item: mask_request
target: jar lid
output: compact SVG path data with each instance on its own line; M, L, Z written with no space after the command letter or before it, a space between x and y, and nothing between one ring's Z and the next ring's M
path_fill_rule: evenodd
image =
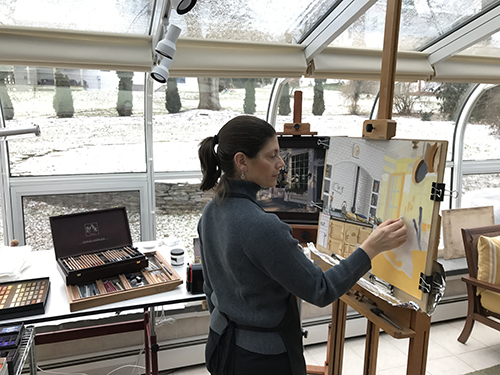
M184 250L182 249L172 249L171 251L171 255L182 255L184 254Z

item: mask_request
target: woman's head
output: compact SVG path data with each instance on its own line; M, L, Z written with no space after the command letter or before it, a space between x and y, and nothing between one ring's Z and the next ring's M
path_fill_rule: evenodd
M256 169L252 167L250 172L248 170L247 162L257 157L260 151L269 145L269 141L276 140L277 146L276 133L273 127L265 121L256 117L250 116L239 116L232 119L224 125L216 136L205 138L200 144L199 151L199 155L203 177L201 185L201 190L205 191L215 187L219 194L224 194L227 179L231 179L240 178L244 172L256 174ZM218 184L218 179L222 176L220 183Z

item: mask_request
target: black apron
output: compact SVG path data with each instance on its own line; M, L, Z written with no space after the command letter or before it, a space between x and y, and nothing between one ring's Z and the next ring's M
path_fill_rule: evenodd
M228 322L228 325L221 336L210 328L205 354L206 358L206 366L212 375L232 375L233 371L233 361L232 350L235 345L235 328L239 329L263 332L277 332L283 341L287 352L293 375L306 375L306 366L303 352L302 333L300 317L298 309L296 297L290 294L285 314L280 323L275 327L271 328L267 328L243 325L235 323L231 318L221 312ZM234 198L242 198L249 199L260 207L257 202L247 195L236 193L229 193L227 197Z
M296 298L292 295L290 295L286 311L284 316L280 323L275 327L271 328L267 328L237 324L233 320L228 319L227 315L223 314L228 321L228 325L221 336L210 328L205 354L207 368L212 375L232 375L233 371L233 350L235 345L235 329L249 330L260 332L277 332L283 341L286 349L293 375L306 375L306 366L303 351L303 345L302 341L303 337L300 322L300 318Z

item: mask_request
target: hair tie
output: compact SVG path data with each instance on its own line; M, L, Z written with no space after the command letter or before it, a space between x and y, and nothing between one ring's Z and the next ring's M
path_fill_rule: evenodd
M218 136L219 135L215 135L213 138L213 144L214 146L218 144L219 141Z

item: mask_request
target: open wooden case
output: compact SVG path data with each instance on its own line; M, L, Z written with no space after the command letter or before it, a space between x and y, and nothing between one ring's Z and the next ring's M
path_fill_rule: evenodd
M97 279L87 282L66 286L68 300L70 305L70 311L75 311L145 296L170 291L183 283L183 280L167 261L157 252L153 251L145 254L147 265L146 267L137 271L123 273Z
M133 246L125 207L113 208L73 214L50 217L50 223L56 259L59 269L65 280L67 285L77 284L123 273L138 271L147 266L147 258Z

